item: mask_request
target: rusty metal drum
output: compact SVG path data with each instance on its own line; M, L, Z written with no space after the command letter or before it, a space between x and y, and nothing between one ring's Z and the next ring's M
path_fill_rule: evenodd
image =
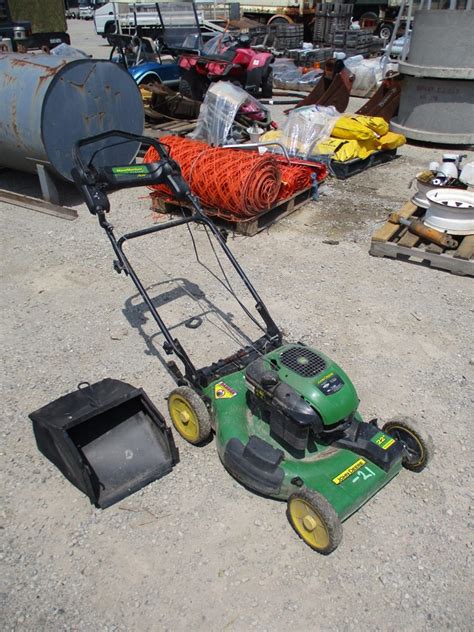
M85 59L71 60L43 54L28 54L0 53L0 166L31 172L35 172L37 163L43 165L53 174L71 182L72 152L74 144L80 139L114 129L142 135L144 124L144 110L139 90L129 73L117 64L108 61ZM138 143L118 141L112 138L90 146L84 152L86 157L101 148L106 148L97 154L94 163L98 166L109 164L128 164L137 156Z

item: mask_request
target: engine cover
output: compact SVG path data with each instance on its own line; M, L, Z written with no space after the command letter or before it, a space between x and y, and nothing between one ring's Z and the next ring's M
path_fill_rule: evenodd
M329 430L351 417L357 409L359 402L355 388L349 378L341 368L328 357L312 348L300 343L285 345L271 352L248 366L246 372L246 380L257 396L282 414L291 419L294 425L311 427L316 434Z
M272 434L296 450L304 450L307 446L310 429L319 434L323 428L321 419L314 409L307 403L293 387L280 380L277 372L268 368L264 360L259 358L248 366L245 375L249 389L254 393L260 406L265 409L269 415L262 415L268 417Z

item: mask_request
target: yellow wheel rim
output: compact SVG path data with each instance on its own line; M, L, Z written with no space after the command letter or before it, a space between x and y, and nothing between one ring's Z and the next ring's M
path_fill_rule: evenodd
M329 535L326 526L310 503L300 498L297 498L290 501L289 510L292 522L298 533L306 543L315 549L324 549L330 544Z
M403 433L406 433L415 443L419 450L420 455L418 460L414 463L410 463L412 467L416 467L420 465L424 461L425 457L425 452L424 447L422 443L416 434L406 427L402 426L393 425L390 429L397 431L401 431L401 435L395 435L403 440ZM390 431L387 432L390 434Z
M170 396L169 401L169 410L172 421L176 429L184 439L190 442L198 441L200 428L197 416L194 410L185 398L175 394Z

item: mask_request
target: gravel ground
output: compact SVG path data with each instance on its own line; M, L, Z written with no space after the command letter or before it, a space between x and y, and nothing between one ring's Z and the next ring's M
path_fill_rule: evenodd
M325 196L253 238L232 237L230 244L290 340L304 340L334 357L351 376L359 393L363 416L387 419L399 412L417 418L432 434L437 452L429 468L419 475L405 471L344 524L344 537L339 549L327 558L314 553L297 538L286 521L284 504L255 496L230 478L221 465L213 442L196 449L176 436L182 460L171 474L104 512L96 509L37 451L27 414L85 381L93 382L109 375L143 387L163 413L173 382L160 363L161 341L127 278L112 272L112 253L103 233L72 191L66 190L66 201L80 212L74 223L2 204L2 339L4 351L2 386L2 461L4 488L2 507L2 629L39 631L224 630L459 630L472 630L470 551L471 462L468 436L473 408L473 281L407 262L369 257L370 234L409 196L409 180L440 151L406 145L397 161L343 181L330 180ZM210 324L222 316L235 327L242 324L235 304L193 259L189 238L183 229L129 247L130 254L167 318L199 364L231 350L230 341ZM130 190L112 194L113 221L118 230L151 224L149 204L144 191ZM35 192L35 183L28 175L2 174L0 187ZM193 332L181 325L185 317L206 313L203 326ZM197 245L205 247L205 234L196 233ZM186 291L201 299L197 305Z

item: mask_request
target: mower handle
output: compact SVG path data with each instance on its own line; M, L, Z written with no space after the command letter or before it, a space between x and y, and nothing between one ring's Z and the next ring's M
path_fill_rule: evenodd
M165 338L164 348L166 353L175 353L185 366L185 377L192 384L199 384L201 377L177 339L173 338L169 330L159 314L153 302L132 266L123 250L123 246L126 241L178 226L193 223L204 224L214 235L238 275L256 302L256 309L266 326L266 337L268 341L281 340L281 334L260 297L227 245L226 239L210 218L204 215L198 198L192 194L188 185L182 176L178 163L171 159L163 144L156 140L126 132L112 130L79 141L74 145L72 155L76 165L71 172L74 182L83 196L89 211L97 217L100 225L105 231L117 258L114 264L115 270L129 275ZM105 217L110 208L110 203L106 192L106 188L141 186L154 183L162 183L167 185L178 199L187 200L194 209L192 215L152 226L126 234L117 239L112 226ZM157 150L160 160L155 163L114 167L95 167L92 163L95 152L86 164L81 153L81 148L114 136L152 146ZM237 299L245 312L249 313L242 303ZM123 174L124 180L119 182Z
M180 167L169 155L164 144L151 138L117 130L112 130L82 139L74 145L72 155L75 166L71 171L72 178L83 196L89 210L93 215L110 211L110 204L106 193L106 189L126 188L164 184L170 188L175 198L192 201L195 208L197 205L186 182L182 176ZM112 137L117 137L142 144L154 147L159 157L159 161L141 164L97 167L92 164L96 154L106 148L102 147L94 151L86 164L81 150L84 146L96 143Z
M164 149L165 145L156 140L149 137L142 136L119 130L110 130L96 135L84 138L76 142L73 147L72 155L74 163L80 168L84 170L88 169L91 165L95 153L86 165L81 154L81 148L86 145L93 144L112 137L119 137L151 146L153 146L157 151L161 159L166 160L170 160L169 155ZM102 150L100 148L97 153Z

